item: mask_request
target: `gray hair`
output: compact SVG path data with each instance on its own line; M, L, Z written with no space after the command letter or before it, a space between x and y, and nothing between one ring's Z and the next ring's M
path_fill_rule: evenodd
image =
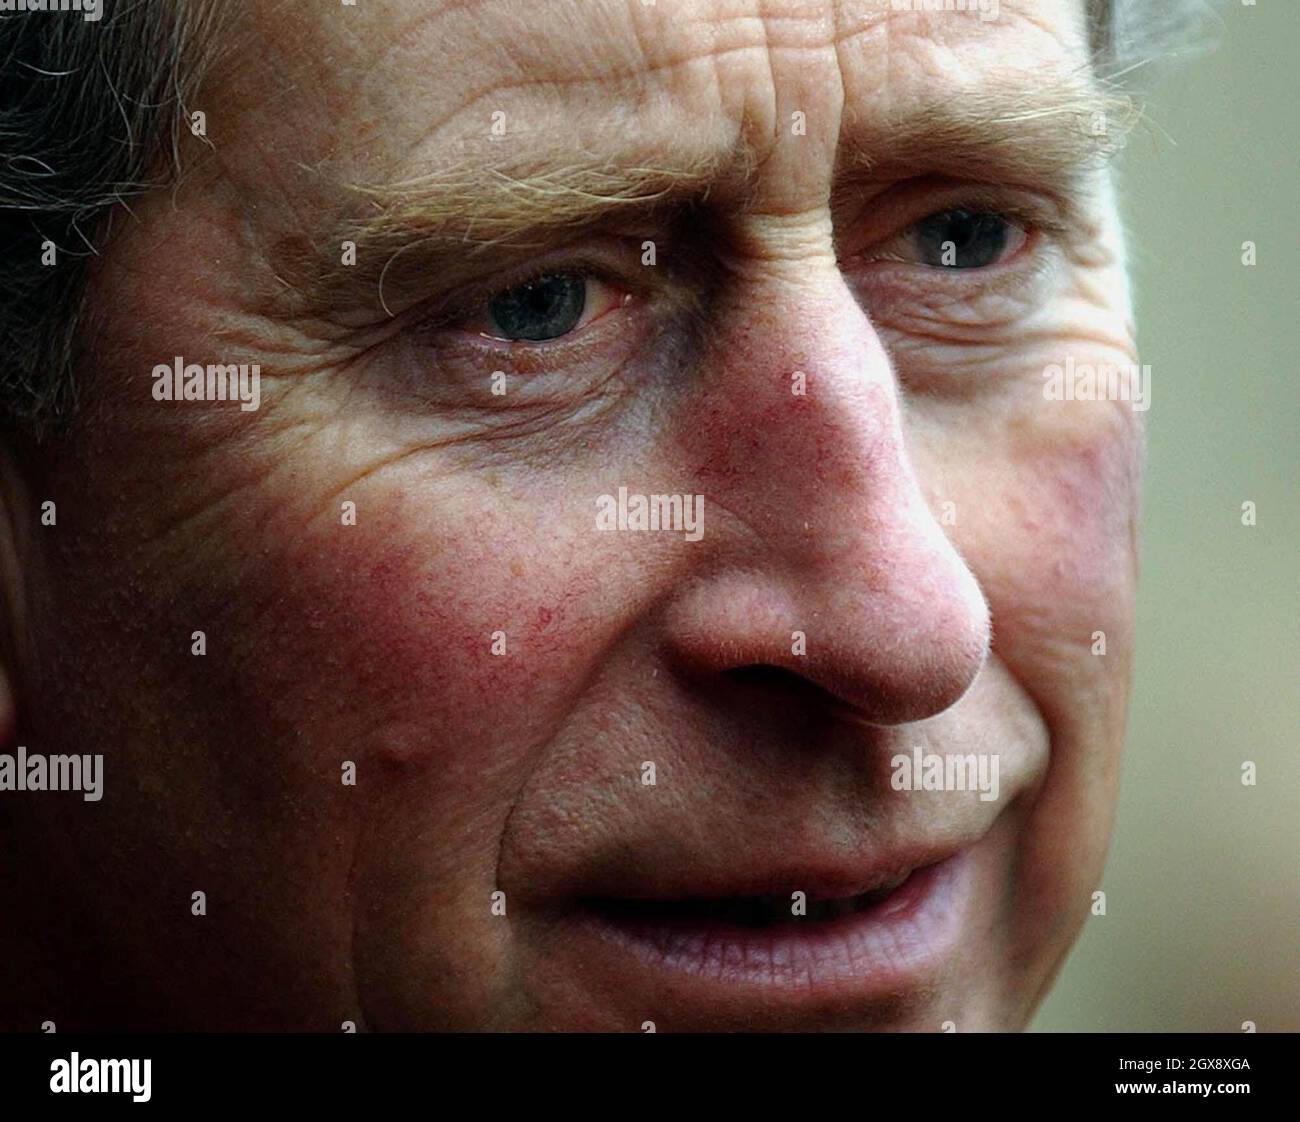
M1207 25L1213 20L1215 0L1086 0L1091 49L1098 76L1107 81L1121 83L1130 88L1139 86L1155 74L1161 64L1199 49L1206 44L1205 33Z
M73 411L87 259L106 243L131 197L169 185L179 173L179 140L189 105L218 47L220 21L230 8L219 0L108 0L106 18L99 22L30 13L0 15L0 319L0 425L23 427L35 435ZM1202 0L1087 0L1092 51L1098 74L1106 81L1122 80L1192 39L1207 9ZM54 268L41 261L51 244L62 261Z
M97 23L73 13L17 12L0 16L0 296L0 417L6 426L47 422L70 412L75 394L76 347L87 261L110 236L112 223L132 197L167 184L178 170L177 141L189 100L202 76L204 57L215 45L211 33L216 11L211 4L164 0L109 0L110 8ZM46 264L53 246L56 265Z

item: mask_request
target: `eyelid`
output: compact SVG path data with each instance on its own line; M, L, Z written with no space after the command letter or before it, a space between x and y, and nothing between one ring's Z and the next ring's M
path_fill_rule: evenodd
M956 196L957 201L945 203L917 219L918 222L934 214L940 214L960 209L995 214L1012 222L1029 232L1041 232L1053 237L1065 237L1070 229L1069 223L1053 208L1044 203L1039 203L1017 196L1008 196L990 188Z
M444 329L456 329L497 344L538 348L556 344L572 338L593 323L603 318L616 308L625 307L633 297L621 285L588 270L562 267L545 270L533 278L513 283L504 289L496 289L476 304L470 314L447 325ZM494 334L489 329L488 305L495 297L511 290L545 278L567 276L580 278L588 287L583 310L578 322L568 331L548 339L516 339ZM612 291L606 307L593 312L594 299L591 289L596 285Z
M557 249L527 263L505 270L486 270L482 279L462 285L452 292L426 304L413 315L416 331L436 332L455 328L481 314L491 299L511 289L551 276L571 274L598 281L625 292L625 300L643 296L650 282L637 279L626 265L627 260L639 259L639 241L635 250L627 245L585 245L581 248ZM619 243L624 239L609 238L608 243ZM533 345L544 346L546 341Z
M1030 234L1041 233L1051 240L1069 241L1076 229L1069 205L1035 190L1008 185L984 184L927 177L895 184L857 204L838 223L844 235L836 239L843 260L861 259L864 254L893 239L926 218L958 209L998 214L1019 225Z
M989 271L1012 264L1023 255L1034 250L1043 231L1027 221L1021 221L1004 210L984 210L980 208L949 207L929 214L899 231L886 241L874 247L864 257L866 263L886 262L929 268L937 267L893 252L891 248L910 241L920 224L930 218L947 214L960 209L976 210L980 213L992 214L1005 221L1019 232L1021 241L1002 257L988 265L967 269L950 269L945 271L966 272Z

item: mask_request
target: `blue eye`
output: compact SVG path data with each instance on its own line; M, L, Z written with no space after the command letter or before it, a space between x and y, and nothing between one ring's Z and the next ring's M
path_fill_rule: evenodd
M508 340L545 341L568 334L579 325L587 304L587 278L574 274L555 274L515 286L496 295L488 304L488 317L495 336Z
M1013 226L1004 216L994 213L955 209L927 217L913 227L913 242L922 264L933 267L966 269L986 267L997 262L1004 254Z

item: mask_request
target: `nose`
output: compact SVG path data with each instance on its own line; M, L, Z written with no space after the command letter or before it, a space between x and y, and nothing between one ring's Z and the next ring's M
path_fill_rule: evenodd
M711 517L707 558L667 607L666 631L671 652L688 673L706 676L770 666L799 675L876 725L895 725L930 717L952 706L969 688L987 653L991 633L987 605L978 583L928 506L905 442L900 391L883 343L834 264L812 267L790 263L747 278L730 293L688 411L691 439L682 446Z

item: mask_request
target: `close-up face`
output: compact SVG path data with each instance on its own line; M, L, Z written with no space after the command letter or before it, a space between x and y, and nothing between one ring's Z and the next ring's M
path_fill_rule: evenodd
M1008 0L955 12L870 0L518 0L240 6L178 136L182 175L135 200L88 271L75 418L39 444L11 440L4 466L6 751L103 754L103 798L13 802L6 876L28 890L50 973L86 971L39 1007L67 1027L448 1030L1022 1030L1089 914L1114 816L1130 674L1143 424L1120 224L1108 160L1124 121L1116 97L1096 77L1084 0ZM170 371L189 364L245 364L261 374L254 402L189 400ZM81 962L87 945L115 962L113 978Z

